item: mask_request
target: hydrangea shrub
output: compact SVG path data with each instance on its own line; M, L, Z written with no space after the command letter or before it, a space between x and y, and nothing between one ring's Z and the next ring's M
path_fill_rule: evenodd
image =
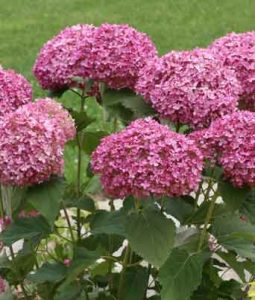
M42 88L49 91L49 97L32 101L32 88L23 76L9 70L0 69L0 178L1 190L0 215L0 299L47 300L170 300L227 299L238 300L253 296L255 249L255 150L254 73L254 32L228 35L217 40L206 49L195 49L188 51L171 51L160 58L149 36L127 25L117 24L103 24L99 26L80 24L64 29L44 45L37 56L33 69L34 74ZM64 92L70 101L62 101Z

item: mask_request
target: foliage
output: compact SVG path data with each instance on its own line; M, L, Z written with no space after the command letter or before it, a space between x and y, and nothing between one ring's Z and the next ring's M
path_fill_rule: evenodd
M248 283L255 272L255 221L254 216L255 208L254 187L235 187L220 174L214 175L220 168L214 164L202 174L199 188L189 195L161 196L152 192L146 197L130 195L122 199L113 199L105 194L101 184L99 175L94 175L91 166L91 155L106 136L124 129L131 121L149 116L166 125L165 130L175 130L177 135L187 129L163 121L144 99L130 90L111 90L104 86L100 86L100 95L93 98L85 88L77 86L57 93L53 90L50 96L59 97L58 101L65 103L64 97L72 95L80 105L65 105L75 122L77 131L76 137L67 144L67 148L78 156L75 160L66 161L74 170L73 176L57 177L53 176L48 180L34 185L21 188L2 185L0 212L1 220L1 229L0 238L3 254L0 258L0 279L4 289L0 299L21 299L70 300L74 299L101 300L173 300L226 299L239 300L247 297ZM229 272L236 275L230 278L224 275ZM194 176L194 170L189 168L190 176ZM148 158L149 154L144 152L142 157ZM252 289L249 296L253 296ZM189 151L190 156L195 154Z

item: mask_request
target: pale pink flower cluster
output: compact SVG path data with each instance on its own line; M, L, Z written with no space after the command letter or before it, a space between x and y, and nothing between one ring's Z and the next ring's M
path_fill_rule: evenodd
M236 186L239 187L247 185L254 187L255 185L255 113L247 111L241 111L228 115L227 115L213 122L210 127L206 130L191 134L189 137L194 139L206 157L211 159L216 158L218 163L223 167L225 176L227 178Z
M32 87L30 83L21 75L16 73L12 70L6 70L0 67L0 117L1 117L10 112L15 111L18 107L23 105L31 101L32 101Z
M230 67L235 70L237 77L241 84L242 88L242 99L250 100L253 104L253 108L255 106L254 102L255 102L254 98L255 90L255 31L250 32L240 33L231 33L214 41L210 48L219 58L223 61L224 65Z
M160 196L165 195L176 196L185 195L196 189L200 181L203 164L203 158L201 153L191 140L180 134L170 131L167 126L162 125L152 119L148 118L134 121L127 128L120 132L109 136L102 139L101 143L92 155L92 167L94 172L101 174L101 181L105 191L110 196L123 198L129 195L133 195L137 197L144 197L152 195Z
M0 294L6 293L5 292L7 288L5 280L1 277L0 278Z
M146 34L142 33L127 25L103 24L98 27L87 25L76 25L65 29L43 46L38 56L33 69L34 73L40 84L45 89L55 90L75 85L73 77L89 78L98 81L103 81L110 87L115 89L126 88L132 88L136 82L139 70L144 66L147 60L157 55L156 48Z
M196 129L208 127L213 120L221 116L234 112L237 108L237 103L241 88L234 71L228 68L209 51L204 49L196 49L191 51L180 51L182 52L173 51L156 60L155 59L148 63L146 67L141 70L139 79L136 86L136 91L145 97L151 103L155 110L159 112L160 116L175 123L186 124Z
M24 186L42 182L50 178L51 175L58 175L63 173L63 148L68 139L73 138L75 133L74 124L73 120L66 115L66 112L61 113L60 106L52 100L47 99L38 101L33 104L28 104L21 107L14 112L7 114L2 120L0 127L0 182L5 185L9 185ZM64 116L63 122L58 122L58 116ZM56 108L54 111L54 104ZM71 130L73 134L71 137ZM54 117L55 113L56 119Z

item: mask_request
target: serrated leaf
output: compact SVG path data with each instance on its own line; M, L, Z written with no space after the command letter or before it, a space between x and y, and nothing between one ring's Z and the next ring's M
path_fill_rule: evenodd
M74 250L74 258L69 268L68 269L67 277L64 283L64 285L70 284L81 272L94 263L95 263L96 260L100 258L100 252L98 251L90 251L85 248L81 247L76 247Z
M140 300L144 299L144 295L147 287L148 279L148 272L147 268L146 268L139 266L137 268L133 267L129 268L124 272L123 281L120 297L120 299L125 300Z
M102 210L98 210L93 216L90 223L91 231L94 234L108 234L125 235L125 215L122 210L114 211L110 211L112 212Z
M60 203L61 203L64 190L64 180L61 178L53 178L50 180L42 183L38 185L34 185L28 188L26 194L26 201L30 204L44 216L50 223L54 222L59 213L60 207Z
M217 251L217 255L223 260L233 269L243 282L245 282L245 276L244 272L245 266L244 268L243 262L238 261L236 256L234 253L230 252L225 252Z
M194 202L193 198L189 196L188 196L183 197L169 198L164 198L164 209L166 213L176 218L180 221L181 224L185 223L185 220L192 214L194 205L192 202Z
M74 110L70 109L68 109L68 110L75 122L76 128L78 132L81 131L93 122L95 121L95 119L88 116L86 112L78 112Z
M90 198L85 196L83 196L77 199L76 197L75 197L71 199L69 198L64 200L67 207L74 207L91 212L95 211L95 205L94 201Z
M145 209L140 212L134 212L129 215L127 219L126 228L126 236L130 244L131 248L146 260L150 263L158 267L162 265L168 256L172 248L174 243L175 233L175 227L173 222L158 211L151 209Z
M228 216L223 216L215 219L213 223L212 229L212 233L217 239L219 244L225 247L226 249L234 251L241 256L248 258L255 261L255 248L254 244L255 236L255 226L247 222L242 220L237 216L230 216L226 215Z
M247 196L242 204L241 208L240 206L240 211L243 215L247 217L249 221L253 224L255 224L255 189L253 188Z
M42 216L38 216L40 217L26 218L22 218L10 224L0 235L0 239L5 245L9 246L13 244L15 242L21 239L43 238L47 236L47 235L51 233L51 229L49 225L46 221Z
M244 188L238 188L234 187L231 183L227 182L223 181L225 182L220 182L218 186L218 190L224 202L226 203L227 207L233 211L239 209L242 204L250 191L250 189L246 187Z
M58 282L64 279L67 273L67 269L63 264L59 263L45 263L37 270L33 273L29 274L27 277L28 280L38 284L48 282Z
M54 298L54 300L77 300L80 295L81 295L82 289L80 285L78 283L74 282L69 285L61 286L57 289L56 295Z
M103 96L103 105L107 107L113 106L119 104L124 100L122 99L129 97L136 96L134 92L129 89L123 89L119 90L109 89L109 88L105 90Z
M184 224L203 224L205 219L210 205L210 201L204 201L197 209L192 215L186 218ZM212 218L212 220L220 216L225 215L228 213L228 210L226 206L222 204L218 204L216 203L214 207Z
M149 116L156 115L156 113L148 103L146 103L142 97L137 95L133 95L128 97L123 98L121 102L123 106L129 109L134 112L135 116L139 118L140 117L144 117Z
M101 139L106 136L110 134L109 133L105 131L97 131L93 132L85 132L83 138L83 145L82 147L86 154L90 155L96 148L100 143Z
M175 248L171 253L168 258L164 265L160 268L159 275L159 280L162 285L161 298L163 300L186 300L190 299L192 292L197 288L201 281L202 277L202 272L203 266L205 259L205 253L193 253L191 254L186 251Z
M48 97L53 98L61 98L65 92L69 89L68 87L64 87L64 88L56 90L49 90L48 93Z

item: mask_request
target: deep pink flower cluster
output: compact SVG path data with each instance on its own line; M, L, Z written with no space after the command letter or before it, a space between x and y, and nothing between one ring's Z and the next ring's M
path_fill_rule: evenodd
M231 33L227 35L216 40L210 47L213 52L223 61L224 65L228 66L234 69L236 73L237 77L241 84L242 88L242 94L246 100L251 99L249 100L254 101L254 97L248 97L255 94L255 31L252 32L238 33ZM254 102L252 106L255 106Z
M0 278L0 294L1 294L5 293L7 286L6 288L6 283L4 279L1 277Z
M64 133L65 128L58 122L58 117L55 119L49 116L49 112L53 112L53 109L43 112L37 107L41 103L45 104L42 100L33 104L28 104L5 116L0 125L0 182L5 185L12 185L21 186L39 183L48 179L52 175L57 175L62 174L63 168L63 148L65 143L70 135ZM72 126L74 126L72 119L66 121L71 121ZM63 134L60 132L62 127Z
M15 110L20 106L32 101L32 87L30 83L21 75L16 73L12 70L5 70L0 67L0 117L4 116L7 113L11 112Z
M236 111L238 98L240 91L240 86L233 70L224 67L221 61L216 59L211 52L204 49L196 49L192 51L171 52L156 60L152 60L141 72L140 77L136 86L136 91L147 98L162 117L170 120L175 123L187 124L196 129L207 127L210 125L211 121L219 117Z
M200 180L203 163L203 158L201 153L191 140L180 134L170 131L167 126L162 125L152 119L148 118L134 121L127 128L120 132L109 136L102 139L101 143L92 155L92 167L94 172L101 174L101 181L105 191L111 196L123 198L129 195L133 195L137 197L145 197L150 195L154 195L158 196L167 195L175 196L180 195L185 195L196 189Z
M55 90L74 85L73 77L79 77L92 79L105 82L109 87L117 89L124 88L132 88L136 82L139 70L144 66L147 60L157 55L156 48L146 34L141 33L127 25L103 24L97 28L87 25L77 25L65 29L44 45L39 54L33 69L35 75L39 82L43 88Z
M154 58L157 54L157 50L147 35L138 31L127 25L103 24L95 31L93 52L95 53L95 58L94 62L95 66L95 73L94 78L104 82L110 87L115 89L128 88L133 88L138 78L138 74L141 68L143 68L147 60Z
M56 36L45 44L41 49L33 68L33 72L40 84L45 89L56 90L71 86L75 83L72 78L76 76L85 77L90 77L93 67L94 62L91 56L91 51L93 44L93 35L95 30L95 26L85 25L74 25L76 26L69 27L63 30Z
M247 111L240 111L229 115L227 115L213 122L210 127L206 130L191 134L190 137L195 139L207 158L216 158L218 163L223 167L225 176L236 186L239 187L246 185L255 186L255 113Z

